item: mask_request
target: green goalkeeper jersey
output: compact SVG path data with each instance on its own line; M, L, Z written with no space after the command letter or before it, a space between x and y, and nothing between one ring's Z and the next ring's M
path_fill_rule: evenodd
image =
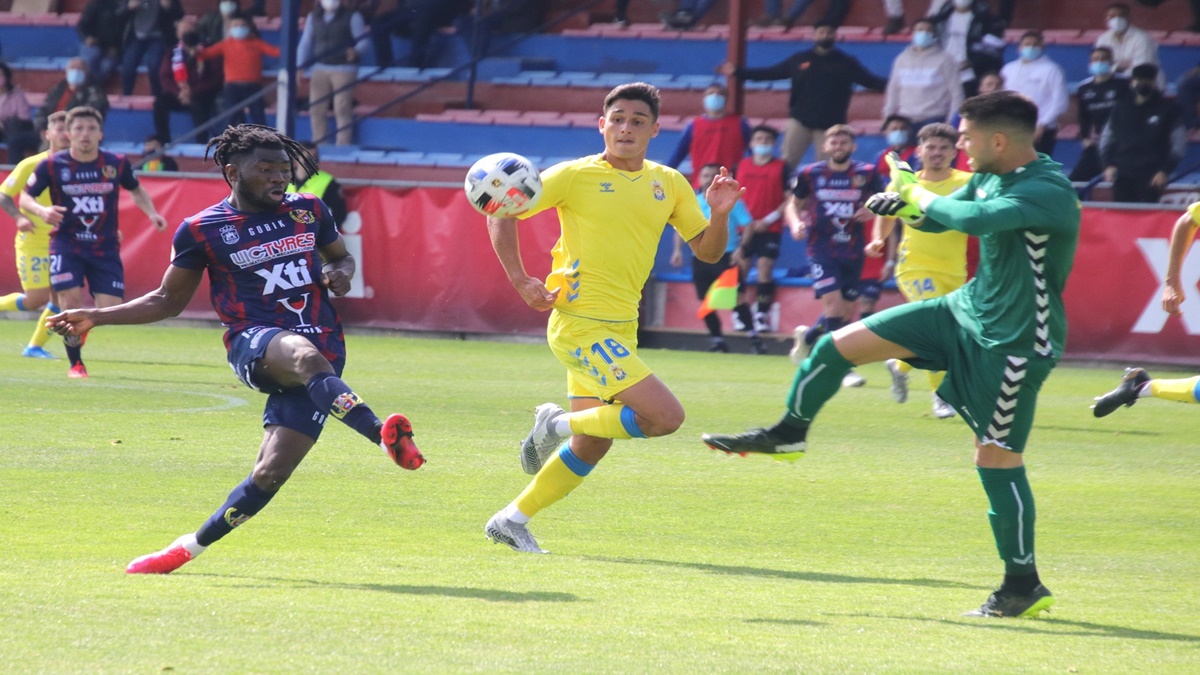
M1074 260L1080 229L1081 205L1071 184L1061 171L1061 165L1040 154L1037 160L1004 175L975 174L964 187L949 196L935 199L928 205L922 231L957 230L980 238L980 261L975 277L948 296L947 300L959 323L983 345L1007 356L1061 358L1066 343L1067 325L1062 293Z

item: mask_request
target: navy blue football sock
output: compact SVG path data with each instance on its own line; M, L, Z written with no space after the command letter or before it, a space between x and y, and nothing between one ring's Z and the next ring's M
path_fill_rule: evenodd
M81 354L82 341L80 337L76 335L65 335L63 338L64 347L71 366L74 366L82 361Z
M345 382L332 373L319 373L311 378L306 385L306 390L310 399L320 410L327 411L335 418L352 428L376 445L380 444L382 422L364 402L351 389Z
M205 523L196 533L197 542L203 546L208 546L220 539L263 509L276 493L268 493L255 485L251 476L238 485L229 495L224 503Z

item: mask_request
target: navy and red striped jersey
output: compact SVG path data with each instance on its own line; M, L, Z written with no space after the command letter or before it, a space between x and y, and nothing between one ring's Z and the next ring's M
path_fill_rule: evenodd
M26 186L26 192L35 198L49 188L52 204L65 207L62 221L51 233L53 249L60 253L71 251L80 253L119 248L118 229L118 208L119 188L134 190L140 186L129 162L123 155L101 151L93 162L81 162L72 158L68 149L51 155L37 165Z
M340 320L321 281L322 261L318 249L336 241L339 236L330 210L320 199L310 194L289 194L275 211L249 214L233 208L226 199L183 221L174 235L172 264L185 269L209 271L211 304L226 327L226 347L230 335L252 326L273 326L307 336L331 361L345 350Z
M825 160L801 168L796 177L792 192L800 200L808 199L809 222L807 242L808 255L824 254L836 259L857 259L863 257L865 241L864 224L853 219L855 214L870 196L883 190L874 165L852 159L848 168L843 171L833 170Z

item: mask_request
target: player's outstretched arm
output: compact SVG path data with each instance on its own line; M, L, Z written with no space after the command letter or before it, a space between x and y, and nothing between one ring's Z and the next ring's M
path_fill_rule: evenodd
M1170 242L1170 249L1167 274L1164 279L1164 288L1162 298L1163 310L1171 314L1179 314L1185 297L1180 278L1180 274L1183 262L1192 244L1196 231L1200 226L1189 211L1184 213L1176 222L1173 229Z
M332 293L339 298L350 292L353 278L356 272L356 261L346 248L343 238L339 235L334 241L318 250L323 262L321 282Z
M195 293L203 277L203 270L194 270L170 265L159 288L140 297L121 304L105 308L80 309L65 311L47 318L46 324L49 329L61 335L81 335L97 325L113 325L146 324L176 316L184 309Z
M697 259L708 263L714 263L722 258L728 243L729 215L746 191L730 175L726 168L722 166L718 175L706 190L705 197L711 212L708 226L698 235L688 242Z
M162 215L158 213L149 194L146 190L144 186L140 185L135 190L131 191L131 195L135 204L146 214L157 231L161 232L165 230L167 226L167 221Z
M541 280L531 276L526 272L520 252L516 218L501 218L487 217L487 224L491 241L498 258L509 280L522 298L532 308L541 312L552 308L561 289L548 290Z

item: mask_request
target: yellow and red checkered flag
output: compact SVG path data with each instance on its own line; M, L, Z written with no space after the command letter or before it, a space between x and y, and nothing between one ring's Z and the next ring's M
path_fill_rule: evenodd
M714 281L708 290L697 312L697 317L702 319L711 312L717 309L733 309L737 303L737 297L739 269L735 266L731 266Z

